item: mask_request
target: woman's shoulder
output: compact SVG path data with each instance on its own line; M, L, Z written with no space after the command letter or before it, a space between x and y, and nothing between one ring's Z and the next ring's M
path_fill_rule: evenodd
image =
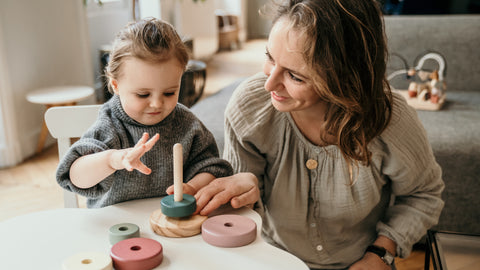
M393 92L392 95L392 109L390 122L386 129L394 129L394 130L408 126L419 124L421 124L417 115L417 111L409 105L408 104L403 96L397 93Z
M389 124L380 136L384 142L389 143L387 142L398 144L408 145L412 144L415 145L418 143L424 143L426 133L415 109L408 105L404 97L397 93L393 93L391 118Z

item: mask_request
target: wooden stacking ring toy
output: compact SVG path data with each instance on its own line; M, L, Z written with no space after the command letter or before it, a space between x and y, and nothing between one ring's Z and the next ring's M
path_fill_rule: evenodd
M133 238L140 237L140 231L138 226L134 224L130 223L121 223L119 224L113 225L109 230L109 240L111 245L113 245L122 240Z
M188 194L183 194L183 148L181 144L178 143L173 146L173 166L174 190L174 194L167 196L161 200L161 207L163 214L169 217L184 217L192 215L196 209L196 201L194 197Z
M163 214L161 209L158 209L151 214L150 219L150 224L152 229L156 234L167 237L189 237L201 233L201 227L203 222L208 218L207 216L195 215L187 217L181 218L174 218L168 217Z
M152 269L161 264L163 257L163 248L161 244L153 239L143 238L131 238L120 241L112 246L110 254L113 261L113 265L116 270L147 270Z
M64 260L62 264L62 269L65 270L113 270L112 261L111 257L106 254L102 253L94 252L86 252L82 253L78 253Z
M204 241L212 245L220 247L240 247L249 244L255 240L257 233L257 227L255 222L250 218L238 215L227 214L225 215L220 215L209 218L202 224L202 237Z
M161 209L154 211L150 217L150 224L155 233L168 237L189 237L200 233L202 224L208 217L197 215L192 215L196 209L196 198L188 194L183 194L183 154L182 145L178 143L174 145L173 149L174 171L174 194L166 197L161 200Z
M187 217L191 215L195 212L196 208L196 198L191 195L187 194L183 194L182 199L183 200L177 201L174 200L174 195L170 195L165 197L161 200L161 209L163 214L169 217Z

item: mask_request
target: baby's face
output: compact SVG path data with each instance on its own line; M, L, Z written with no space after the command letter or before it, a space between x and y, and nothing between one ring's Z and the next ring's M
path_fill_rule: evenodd
M138 122L145 125L153 125L159 123L171 113L177 104L181 80L183 69L177 59L173 57L166 61L159 63L153 63L130 57L122 65L121 75L118 79L111 82L115 93L119 95L122 106L127 115Z

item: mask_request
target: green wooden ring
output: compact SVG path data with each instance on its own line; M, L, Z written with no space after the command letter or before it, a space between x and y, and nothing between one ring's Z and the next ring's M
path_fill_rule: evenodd
M178 202L174 201L174 195L170 195L165 197L161 200L161 208L162 212L165 216L178 218L180 217L184 217L192 215L196 209L196 201L194 196L187 194L183 194L183 200Z
M109 240L111 245L113 245L120 241L127 239L132 238L140 237L140 231L138 226L134 224L130 223L122 223L111 226L109 230Z

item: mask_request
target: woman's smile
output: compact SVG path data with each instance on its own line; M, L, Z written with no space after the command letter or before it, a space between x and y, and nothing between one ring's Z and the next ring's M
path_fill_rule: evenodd
M280 102L285 100L286 99L288 98L280 95L277 95L279 94L275 91L272 91L271 94L272 98L275 100Z

